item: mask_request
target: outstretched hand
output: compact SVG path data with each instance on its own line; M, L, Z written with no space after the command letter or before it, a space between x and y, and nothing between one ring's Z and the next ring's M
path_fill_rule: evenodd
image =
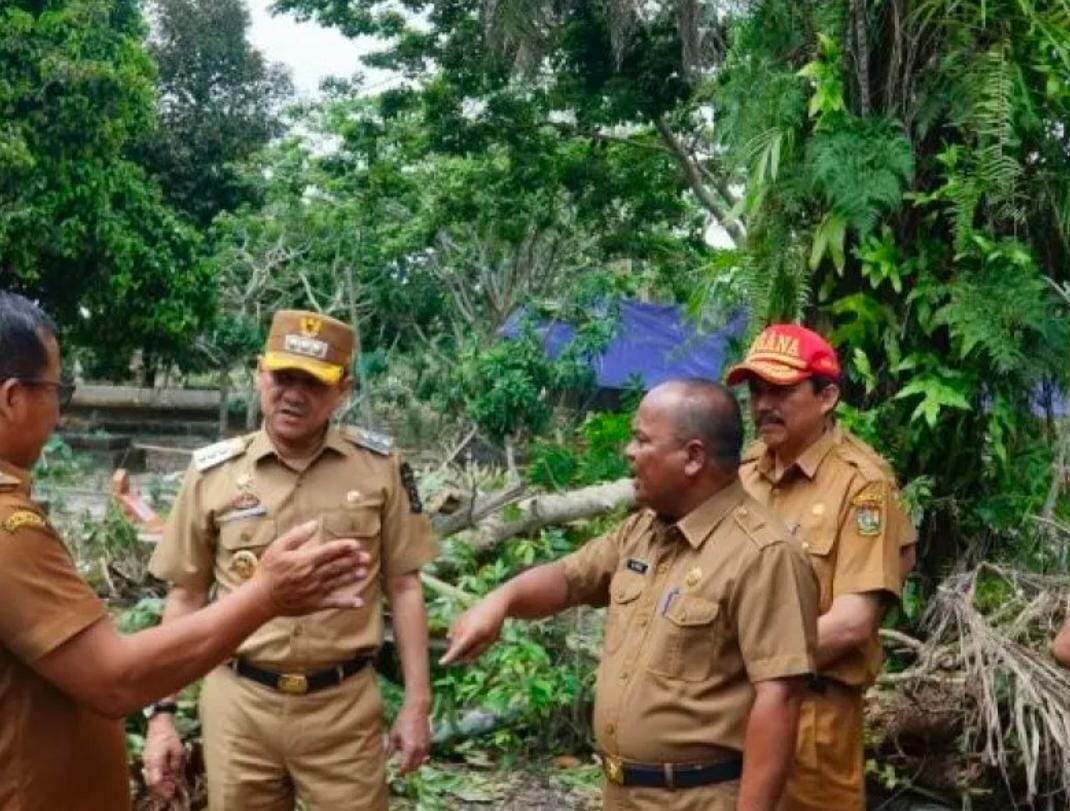
M501 598L492 594L467 611L455 621L447 634L450 645L438 662L443 665L448 665L458 661L468 663L477 658L499 638L502 626L508 612Z
M365 578L370 557L355 539L338 539L315 544L308 544L316 532L318 522L312 521L293 528L270 545L262 557L255 576L264 584L273 614L277 616L295 616L331 608L359 608L364 601L354 593L352 586Z

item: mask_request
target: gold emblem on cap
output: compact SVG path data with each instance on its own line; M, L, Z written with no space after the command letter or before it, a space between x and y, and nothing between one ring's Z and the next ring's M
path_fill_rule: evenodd
M322 327L322 320L314 316L302 316L299 321L299 324L302 335L307 338L314 338L318 336Z
M695 567L688 571L685 577L685 585L689 587L695 586L702 578L702 571L700 567Z
M351 505L356 503L361 497L361 493L357 490L351 490L346 493L346 502Z
M252 482L252 476L246 472L239 475L236 481L236 484L238 488L244 491L250 489Z
M825 510L825 504L820 502L814 504L812 508L812 512L815 516L819 516L824 514Z
M247 581L256 571L258 564L258 559L256 554L249 550L240 550L234 554L231 564L232 571L240 578Z

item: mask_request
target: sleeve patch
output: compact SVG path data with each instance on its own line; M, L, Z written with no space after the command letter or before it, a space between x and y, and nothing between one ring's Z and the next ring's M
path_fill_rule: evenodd
M402 462L400 466L400 473L403 485L406 491L410 507L410 511L415 514L419 514L423 512L423 508L413 472L410 466L407 462Z
M882 530L883 518L882 504L877 503L862 503L855 506L856 529L859 535L867 537L879 536Z
M39 528L46 528L48 525L47 521L39 514L30 510L17 510L10 515L3 523L3 528L9 533L13 534L24 527Z

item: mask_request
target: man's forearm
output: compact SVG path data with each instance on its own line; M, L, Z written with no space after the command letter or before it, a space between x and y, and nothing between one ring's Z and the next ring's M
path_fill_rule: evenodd
M392 611L395 640L405 685L404 704L419 707L425 711L430 711L431 695L429 674L428 637L426 613L421 582L417 573L389 578L387 585L388 595Z
M122 716L166 695L172 694L196 679L226 658L253 631L272 617L270 602L263 593L267 585L254 580L204 609L169 619L165 624L128 636L113 636L112 643L117 649L105 658L111 665L111 695L108 714Z
M174 586L168 592L161 617L160 624L162 625L193 613L208 604L208 591L193 590L178 586ZM174 702L177 698L177 692L159 699L164 702Z
M738 811L773 811L781 796L789 773L794 755L800 702L803 687L801 681L793 678L773 680L756 685L756 697L750 713L745 735L743 758L744 766L737 807Z
M559 563L550 563L533 568L510 580L496 591L495 595L504 601L507 611L507 616L522 619L542 619L570 607L568 585L563 568Z

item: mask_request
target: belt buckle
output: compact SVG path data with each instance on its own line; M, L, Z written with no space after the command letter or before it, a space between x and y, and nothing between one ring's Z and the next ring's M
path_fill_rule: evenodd
M623 764L620 758L608 755L604 755L604 764L607 777L610 781L619 785L624 785L624 777Z
M280 674L277 679L276 685L276 689L280 692L291 695L305 695L308 691L308 681L305 675L301 674Z

